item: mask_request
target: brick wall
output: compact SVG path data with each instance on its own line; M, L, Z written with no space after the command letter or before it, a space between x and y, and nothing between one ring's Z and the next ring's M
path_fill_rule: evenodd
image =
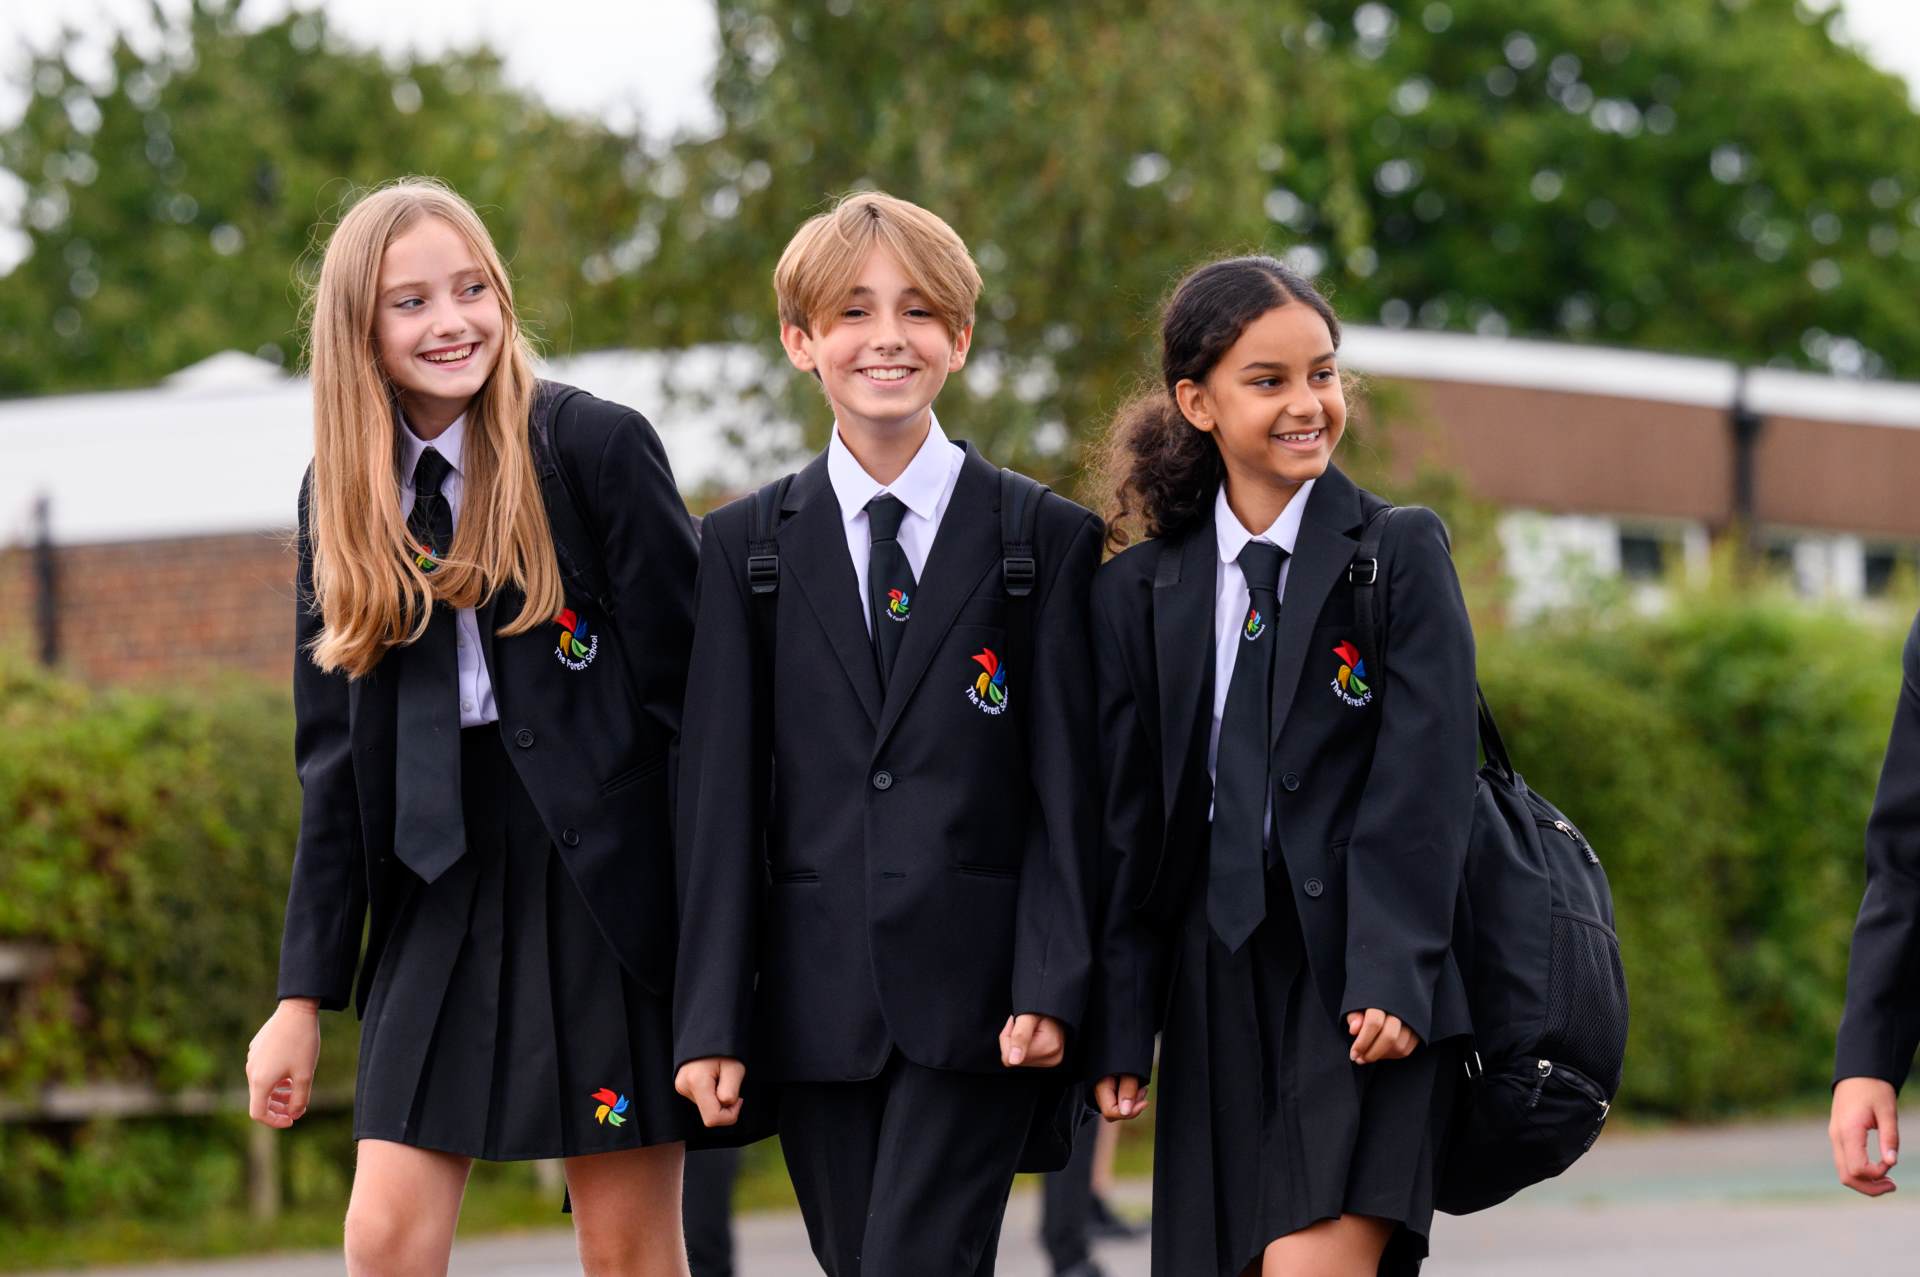
M283 532L239 534L57 548L60 665L66 672L90 681L137 683L242 671L285 682L291 678L294 606L291 538ZM0 647L18 655L38 653L33 553L19 546L0 550Z

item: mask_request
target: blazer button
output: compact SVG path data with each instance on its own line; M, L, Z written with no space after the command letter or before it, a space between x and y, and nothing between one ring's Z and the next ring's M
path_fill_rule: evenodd
M535 741L535 734L529 729L523 727L516 732L514 738L516 745L523 749L531 748Z
M1296 792L1300 786L1300 780L1296 773L1288 772L1283 775L1281 782L1283 788L1288 792Z
M885 791L891 788L894 783L894 778L888 770L881 770L874 773L871 783L876 790Z
M1305 893L1308 897L1318 899L1324 892L1324 884L1318 877L1309 877L1303 884Z
M569 847L574 847L580 844L581 838L577 830L569 827L563 830L561 836L562 842Z

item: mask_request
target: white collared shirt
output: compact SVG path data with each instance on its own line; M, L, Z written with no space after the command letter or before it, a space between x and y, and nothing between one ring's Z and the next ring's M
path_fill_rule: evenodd
M1220 487L1215 501L1214 521L1218 550L1214 623L1215 662L1213 707L1207 759L1210 778L1215 772L1221 725L1235 662L1242 643L1242 626L1251 605L1250 590L1237 558L1248 541L1261 540L1286 551L1289 557L1282 561L1277 590L1278 599L1284 600L1292 555L1314 480L1304 482L1272 525L1258 535L1245 528L1228 503L1224 482ZM1271 798L1269 794L1267 820L1271 829Z
M498 721L499 716L490 679L485 663L476 611L472 608L456 609L456 633L460 720L463 729ZM413 476L421 454L430 449L439 453L452 468L440 487L457 529L461 514L464 489L462 459L465 419L464 413L430 443L415 436L410 425L402 432L403 454L400 479L402 516L410 516L415 500Z
M870 548L869 517L865 508L875 495L886 491L907 506L898 537L917 581L923 577L927 558L957 482L965 454L947 439L935 418L931 417L927 436L909 464L891 484L882 485L868 474L841 438L837 423L828 447L827 466L829 479L842 514L843 525L858 589L858 605L871 637L872 621L867 602L867 582Z

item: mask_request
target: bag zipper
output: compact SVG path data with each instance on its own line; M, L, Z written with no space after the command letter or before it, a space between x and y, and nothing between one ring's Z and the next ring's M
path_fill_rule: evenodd
M1591 845L1579 831L1566 820L1556 819L1551 822L1552 826L1571 840L1583 851L1589 862L1596 865L1600 864L1600 860Z

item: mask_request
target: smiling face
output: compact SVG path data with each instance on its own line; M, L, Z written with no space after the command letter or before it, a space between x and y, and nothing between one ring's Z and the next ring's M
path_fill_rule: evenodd
M464 411L491 374L500 355L504 322L501 304L482 262L461 234L440 217L425 216L391 242L383 253L375 300L374 336L381 367L395 388L408 420L423 437L439 433Z
M1223 458L1230 490L1266 489L1287 495L1325 472L1346 425L1346 405L1329 326L1314 309L1297 301L1271 308L1249 325L1201 382L1182 380L1174 392L1183 414L1197 428L1212 434Z
M836 310L812 320L809 330L790 323L782 324L782 342L795 368L817 374L843 431L881 438L925 429L930 407L949 375L964 365L971 338L971 326L954 333L937 316L891 252L878 245L868 255Z

